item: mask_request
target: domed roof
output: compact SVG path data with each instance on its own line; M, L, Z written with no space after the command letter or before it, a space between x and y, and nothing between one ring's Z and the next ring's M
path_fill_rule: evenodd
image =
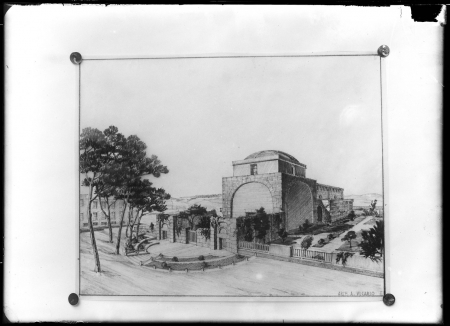
M294 157L293 156L281 151L273 150L263 150L265 151L260 151L252 154L246 157L245 160L250 159L261 158L269 156L278 155L280 159L296 164L303 165Z

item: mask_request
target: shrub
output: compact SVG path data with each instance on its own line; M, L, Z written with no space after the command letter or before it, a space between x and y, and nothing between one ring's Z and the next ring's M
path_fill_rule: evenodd
M167 263L166 262L162 262L161 266L163 267L161 268L167 268Z
M301 243L301 247L304 249L308 249L311 246L313 238L312 236L308 236L306 237L305 237Z
M356 215L354 211L352 210L351 210L347 217L352 221L356 218Z
M281 237L282 241L283 242L284 242L288 235L288 234L284 228L283 228L278 231L278 235Z
M311 224L307 218L303 224L303 230L305 230L305 231L312 226L311 225Z
M177 257L175 255L172 259L172 261L177 262L179 261Z
M198 260L202 261L206 259L203 257L205 256L201 255L198 257Z
M352 248L351 245L351 241L356 238L356 234L355 231L348 231L346 235L340 240L343 241L348 241L350 246L350 248Z
M345 266L346 266L346 264L348 257L352 257L354 254L355 253L347 252L339 252L336 256L336 263L339 263L340 260L342 260L342 265Z
M329 234L328 234L327 238L330 240L334 239L336 237L331 233Z
M319 260L324 260L325 258L323 256L319 255L316 255L311 258Z
M325 239L319 239L318 242L319 245L321 245L325 243Z

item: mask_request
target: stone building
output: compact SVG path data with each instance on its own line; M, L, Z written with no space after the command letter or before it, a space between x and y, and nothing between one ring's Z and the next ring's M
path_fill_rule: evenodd
M105 227L108 225L106 217L100 206L101 204L106 212L106 202L102 200L102 203L98 198L92 202L91 208L93 227ZM80 186L80 228L88 228L88 215L89 187ZM120 219L125 206L123 200L118 200L110 207L111 217L111 225L114 226L119 225ZM127 223L127 219L125 215L124 224L125 226ZM126 214L128 210L127 208Z
M297 228L307 220L312 223L327 223L346 215L353 208L352 200L344 200L344 189L319 183L315 180L306 177L306 165L300 162L292 156L284 152L273 150L267 150L255 153L239 161L233 161L233 176L222 178L222 197L223 203L222 212L227 224L226 231L217 235L231 252L237 252L237 240L235 235L236 223L236 218L253 212L257 209L263 207L268 214L280 214L282 218L282 227L289 231Z

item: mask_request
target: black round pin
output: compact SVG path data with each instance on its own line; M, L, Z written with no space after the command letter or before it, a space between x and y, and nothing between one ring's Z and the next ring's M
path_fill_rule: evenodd
M378 49L378 55L380 55L382 57L386 57L390 54L390 50L388 46L386 45L381 45Z
M395 302L395 298L392 294L388 293L383 296L383 301L386 306L392 306Z
M74 293L71 293L68 298L69 303L74 306L78 304L79 299L78 295Z
M70 61L74 64L78 65L81 64L82 60L82 58L81 54L77 52L72 52L74 53L71 53L70 57Z

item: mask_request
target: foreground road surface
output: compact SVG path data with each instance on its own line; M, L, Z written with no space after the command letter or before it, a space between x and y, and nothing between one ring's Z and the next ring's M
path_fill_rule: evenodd
M81 294L102 295L169 295L252 296L331 296L363 294L365 296L382 295L383 287L383 279L374 277L273 260L256 257L248 261L228 268L201 273L167 273L135 265L128 258L111 254L114 244L107 243L106 230L96 232L97 243L103 272L98 274L93 272L94 263L90 246L89 233L81 233L81 277L80 281L81 289Z

